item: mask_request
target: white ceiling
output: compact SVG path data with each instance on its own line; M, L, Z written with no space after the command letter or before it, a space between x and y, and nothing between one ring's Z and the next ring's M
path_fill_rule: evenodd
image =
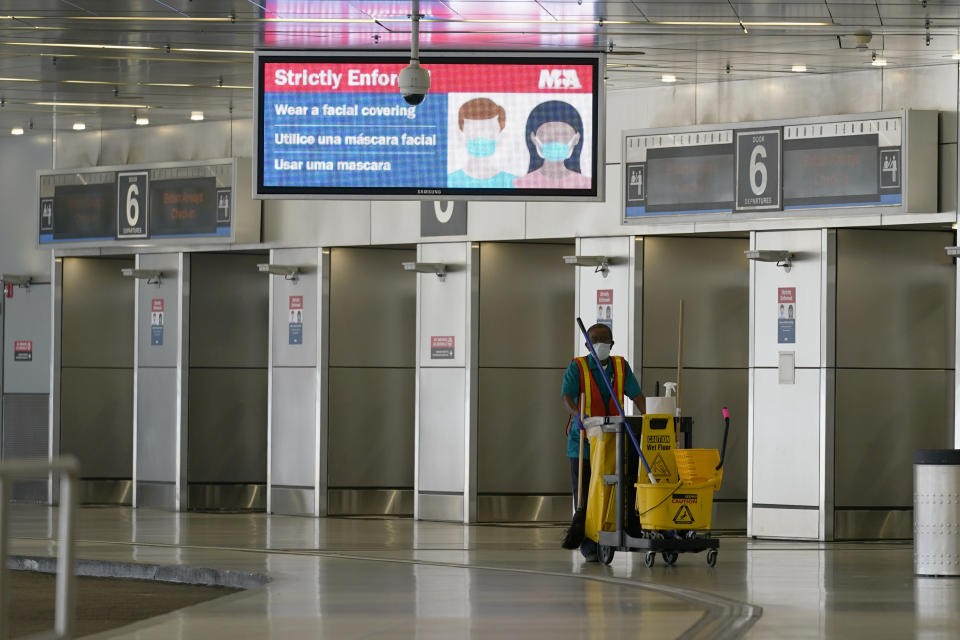
M36 131L50 131L56 109L56 128L70 128L74 121L83 120L89 128L131 127L135 113L147 113L153 125L185 122L192 110L203 110L207 119L248 118L252 108L252 50L259 48L354 49L404 49L409 47L409 2L399 0L0 0L0 137L12 127L32 124ZM869 69L873 52L888 59L889 67L956 64L950 56L960 49L960 0L923 2L915 0L835 2L831 0L658 2L569 0L422 0L422 49L608 49L608 87L615 89L658 85L662 73L676 74L679 83L713 82L791 74L791 65L805 64L810 74ZM867 49L855 49L855 32L866 29L872 34ZM46 106L38 101L142 106Z

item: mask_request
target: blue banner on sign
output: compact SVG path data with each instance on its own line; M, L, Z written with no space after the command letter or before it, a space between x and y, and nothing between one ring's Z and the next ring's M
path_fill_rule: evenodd
M795 331L795 326L796 320L794 319L778 318L778 344L795 344L796 340Z
M151 346L163 346L163 341L164 328L162 325L158 326L154 325L155 326L151 326Z
M303 337L303 326L302 322L293 322L289 324L289 335L288 344L293 345L301 345Z

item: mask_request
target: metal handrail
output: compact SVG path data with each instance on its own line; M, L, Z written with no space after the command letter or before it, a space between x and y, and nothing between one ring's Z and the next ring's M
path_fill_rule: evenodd
M10 485L15 479L33 478L57 474L60 481L60 504L58 522L58 551L54 629L52 634L42 634L31 638L46 637L61 639L73 639L75 614L75 560L74 549L75 543L73 526L77 500L76 487L79 471L79 463L73 456L67 456L50 460L13 460L0 463L0 640L9 640L10 599L9 577L7 565L8 551Z

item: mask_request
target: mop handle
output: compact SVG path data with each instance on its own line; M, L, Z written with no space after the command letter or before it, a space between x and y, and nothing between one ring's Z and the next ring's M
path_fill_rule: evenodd
M601 376L607 390L614 402L615 406L618 411L620 416L626 418L625 413L618 399L610 381L598 356L589 338L588 334L580 317L577 317L576 321L583 335L591 355L597 363L600 370ZM652 473L651 469L632 430L629 425L625 425L628 434L637 452L647 474L652 484L656 484L656 480Z
M730 413L727 407L723 407L722 414L725 426L724 431L721 455L720 460L715 470L719 470L723 467L729 429L730 417Z

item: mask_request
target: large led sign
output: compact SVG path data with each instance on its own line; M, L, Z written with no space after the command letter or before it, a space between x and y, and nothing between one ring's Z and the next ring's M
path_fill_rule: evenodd
M381 199L596 200L603 199L602 124L602 54L549 54L431 53L420 58L431 77L431 88L421 105L407 105L397 87L397 76L410 59L402 54L314 53L300 52L279 54L260 52L256 59L257 121L254 165L257 198L312 197Z

